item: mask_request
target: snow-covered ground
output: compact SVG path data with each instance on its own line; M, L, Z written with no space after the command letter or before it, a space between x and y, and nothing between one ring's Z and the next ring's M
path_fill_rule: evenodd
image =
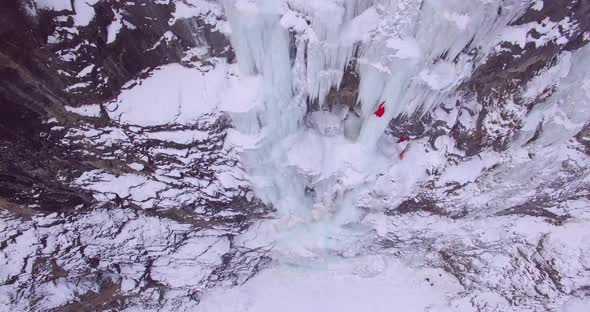
M155 69L151 74L150 78L137 81L131 81L122 87L128 90L120 95L111 103L107 107L110 116L121 123L142 126L154 126L174 123L183 124L193 123L198 117L215 110L230 111L236 110L240 111L256 105L257 102L261 102L260 88L257 77L245 77L236 75L237 65L227 65L224 60L213 60L212 65L203 65L192 68L187 68L177 64L166 65Z
M204 295L198 311L239 312L254 311L258 312L283 311L293 312L300 311L340 311L344 312L363 311L385 312L400 309L406 311L453 311L449 304L462 288L456 280L441 269L415 269L400 261L377 255L347 260L324 261L303 266L278 265L261 273L243 286L220 291Z

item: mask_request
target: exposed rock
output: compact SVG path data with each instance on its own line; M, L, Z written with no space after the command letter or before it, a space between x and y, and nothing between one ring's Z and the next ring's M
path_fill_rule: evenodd
M590 155L590 123L589 123L584 126L584 127L576 136L577 141L584 146L584 150L586 154Z
M285 227L292 236L294 257L288 261L327 256L340 260L370 254L398 257L417 267L435 268L457 279L460 290L445 297L451 308L481 311L558 311L568 299L589 297L587 231L590 200L590 123L570 117L556 96L580 86L562 87L573 55L590 41L590 4L583 0L535 1L506 27L508 31L525 30L524 39L500 41L487 56L472 40L456 57L445 50L433 63L458 64L465 57L472 71L431 109L393 118L380 141L378 159L361 159L368 150L320 144L344 133L346 147L354 146L363 122L358 102L360 78L357 67L360 52L355 50L343 73L342 83L328 92L323 108L309 100L303 126L314 128L313 136L305 138L322 147L300 160L288 153L281 160L289 170L279 171L264 159L277 151L268 146L293 143L289 140L264 145L262 108L275 104L251 95L260 107L243 107L231 112L218 107L180 122L182 90L169 102L180 107L171 122L139 126L116 115L121 94L144 84L166 65L195 71L202 79L238 80L247 86L236 97L246 96L261 77L239 77L235 71L214 72L216 66L235 66L222 4L215 1L99 1L91 5L88 24L80 24L76 0L60 10L37 7L34 0L4 0L0 5L0 103L0 305L16 311L142 310L197 310L204 291L241 286L274 262L276 228ZM290 57L294 60L297 40L311 40L309 12L298 8L286 23L291 31ZM300 200L314 211L278 218L270 201L259 198L261 190L272 189L279 201ZM264 180L248 171L255 161L265 170L279 172L295 192L282 194L276 179ZM396 137L408 136L406 159L400 160ZM333 233L314 226L340 218L354 220L339 226L328 222ZM228 85L224 84L204 96L235 100L223 93ZM358 276L374 278L386 264L382 261L374 273L370 264ZM305 246L306 235L322 235L322 241ZM357 161L370 170L381 170L373 175L357 170ZM450 16L459 29L468 16ZM198 107L205 99L191 99L190 107ZM366 15L386 13L375 6ZM357 9L361 12L373 2L365 1ZM546 104L554 108L537 115ZM340 230L351 241L341 241ZM434 277L423 279L434 287ZM282 116L296 110L280 110ZM560 117L549 123L550 114ZM259 154L242 153L258 149ZM297 228L304 221L311 226ZM360 208L358 213L343 210Z

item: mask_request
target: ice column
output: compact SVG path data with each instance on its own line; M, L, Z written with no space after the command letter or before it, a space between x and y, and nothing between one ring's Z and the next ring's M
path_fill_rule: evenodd
M230 41L234 49L240 69L246 74L254 75L259 73L262 77L265 100L265 109L259 117L268 132L278 135L282 131L290 132L297 122L292 120L293 114L289 113L292 97L291 61L289 51L290 42L288 30L280 25L281 11L281 1L269 0L250 1L222 0L231 29Z

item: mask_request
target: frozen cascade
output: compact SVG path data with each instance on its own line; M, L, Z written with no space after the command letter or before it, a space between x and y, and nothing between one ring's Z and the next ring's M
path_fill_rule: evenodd
M290 41L288 29L277 25L281 20L281 12L273 1L253 3L225 1L224 5L232 31L231 42L236 52L238 61L243 72L249 74L261 74L265 97L264 108L233 120L239 131L259 136L255 148L245 151L243 157L250 170L258 193L278 209L279 218L268 236L279 239L275 249L276 253L309 256L309 249L320 250L327 247L330 235L338 230L341 223L347 223L350 217L343 214L340 221L330 225L328 221L336 221L332 208L335 204L330 192L339 193L337 201L343 201L344 190L334 190L334 182L346 187L331 174L319 177L314 169L302 168L301 160L306 161L305 155L296 155L295 151L315 154L309 162L314 163L321 159L328 160L337 159L338 147L354 148L354 144L342 138L325 138L301 127L305 115L310 73L308 42L301 38L296 38L297 49L293 67L289 58ZM310 187L314 189L323 203L315 203L309 191ZM353 208L352 197L347 197L349 207ZM342 163L338 162L332 168L339 169ZM259 133L251 133L260 126ZM343 149L341 155L347 155L347 151ZM340 68L340 76L344 68ZM324 153L332 155L328 157Z
M222 0L231 29L230 41L235 50L240 68L245 74L262 76L265 99L264 107L237 119L236 129L257 136L257 145L245 150L244 157L259 194L276 207L279 217L267 236L279 239L274 251L308 257L331 250L341 250L360 240L366 229L355 226L362 214L354 209L358 186L372 184L379 174L397 162L391 151L376 148L377 143L391 120L399 115L427 111L451 94L476 66L483 63L498 41L499 31L520 14L529 2L523 1L479 0L468 3L457 0L334 0L326 1L304 0ZM357 142L351 142L339 132L328 135L323 130L303 127L307 101L317 101L321 109L330 90L339 88L345 71L350 66L360 72L359 95L357 101L360 105L362 124ZM386 101L386 113L382 119L372 114L378 103ZM291 58L291 49L295 49L295 56ZM502 13L497 12L501 4L503 9Z
M232 33L230 37L230 41L237 53L238 64L243 72L250 75L261 74L263 78L265 101L264 114L258 117L264 118L264 123L268 123L267 127L276 131L280 129L286 129L290 127L272 126L273 122L282 123L291 121L295 118L286 118L281 121L285 109L291 101L292 96L291 69L291 63L289 55L289 36L288 31L279 25L280 13L278 2L271 0L265 0L256 5L241 1L234 3L224 2L227 16L232 26Z

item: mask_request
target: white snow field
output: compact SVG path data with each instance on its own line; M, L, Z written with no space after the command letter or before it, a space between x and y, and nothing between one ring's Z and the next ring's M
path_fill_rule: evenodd
M243 286L205 295L197 310L211 312L241 312L254 311L259 312L282 311L286 312L309 311L340 311L344 312L363 311L381 312L398 311L451 311L449 293L460 291L461 287L454 279L441 270L431 269L415 270L398 261L379 256L367 256L354 259L315 263L302 267L279 265L263 272Z
M200 66L196 68L187 68L177 64L170 64L154 69L149 79L128 82L123 88L128 90L124 92L114 101L107 106L107 110L112 118L124 124L144 126L152 126L172 123L187 124L194 122L198 117L217 109L228 110L246 110L262 101L258 79L257 77L237 76L237 65L227 65L224 60L214 60L214 66Z

